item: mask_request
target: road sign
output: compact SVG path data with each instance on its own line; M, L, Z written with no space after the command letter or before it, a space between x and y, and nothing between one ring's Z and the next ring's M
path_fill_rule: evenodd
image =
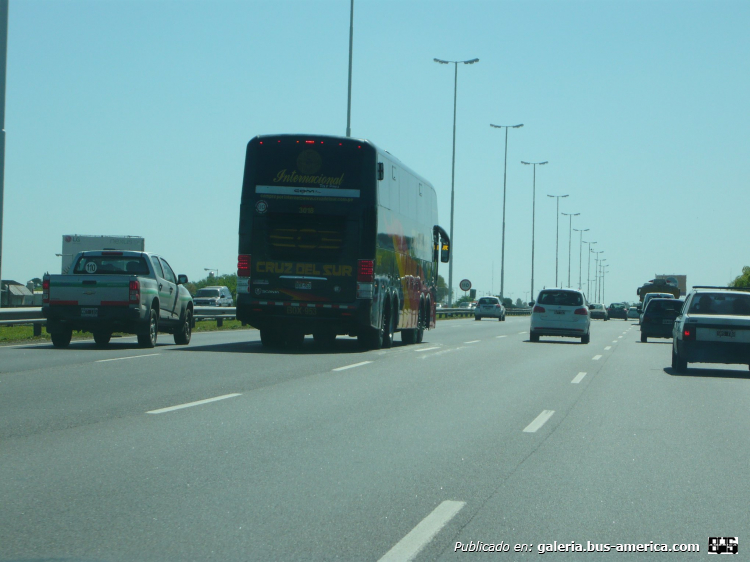
M459 283L459 288L464 291L468 291L471 289L472 285L470 281L471 280L465 279Z

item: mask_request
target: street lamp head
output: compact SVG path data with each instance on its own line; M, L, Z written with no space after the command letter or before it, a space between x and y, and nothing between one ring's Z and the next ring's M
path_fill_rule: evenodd
M434 62L436 62L440 64L447 64L450 62L448 61L443 60L435 58L434 57Z
M491 127L496 128L519 128L523 127L523 124L516 125L512 126L502 125L498 125L490 124Z
M473 64L479 62L479 59L477 58L475 58L467 61L463 61L464 64Z
M527 165L543 165L548 164L548 161L540 162L536 162L532 163L532 162L521 161L522 164Z

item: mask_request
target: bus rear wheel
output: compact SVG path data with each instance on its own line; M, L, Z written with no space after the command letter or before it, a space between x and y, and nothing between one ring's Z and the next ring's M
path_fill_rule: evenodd
M274 348L278 347L282 345L284 340L280 331L274 328L260 328L260 336L261 342L264 347L270 348Z

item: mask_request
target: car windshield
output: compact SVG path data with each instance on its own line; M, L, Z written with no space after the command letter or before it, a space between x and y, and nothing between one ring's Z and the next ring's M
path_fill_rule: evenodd
M195 296L198 297L212 297L210 298L220 297L220 291L217 289L199 289L196 294Z
M583 298L581 294L573 291L543 291L539 297L539 304L551 305L574 306L583 306Z
M750 295L744 294L718 293L701 293L694 296L691 302L690 308L688 312L694 314L720 315L737 316L750 316Z

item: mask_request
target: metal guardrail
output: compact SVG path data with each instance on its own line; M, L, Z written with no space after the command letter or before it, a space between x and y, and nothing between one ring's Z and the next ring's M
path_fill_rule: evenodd
M34 327L34 335L38 336L42 334L42 328L46 323L46 318L43 317L41 307L21 307L17 308L0 308L0 325L27 325L32 324ZM196 321L215 319L217 322L217 326L222 327L224 319L235 319L236 315L236 307L194 307L194 316Z
M21 307L19 308L0 308L0 325L25 325L32 324L34 328L34 335L41 335L42 327L46 324L46 320L42 315L42 307ZM218 328L223 325L223 319L236 319L236 307L194 307L194 316L196 321L209 320L216 320ZM474 317L474 309L460 308L440 308L436 310L436 318L451 318ZM531 314L531 308L506 308L506 316L527 316Z
M475 309L471 308L438 308L436 311L437 318L468 317L473 317ZM506 316L527 316L531 314L531 308L506 308Z

